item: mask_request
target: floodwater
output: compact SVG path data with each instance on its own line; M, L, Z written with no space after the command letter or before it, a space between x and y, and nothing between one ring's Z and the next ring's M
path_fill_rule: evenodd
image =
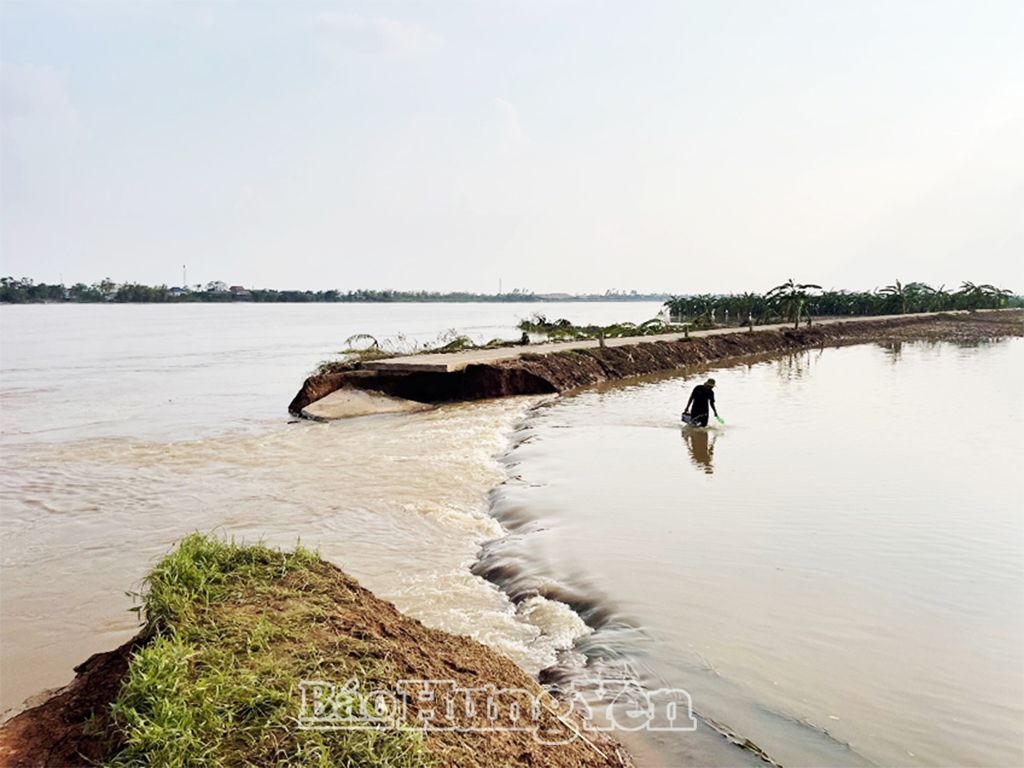
M659 308L644 304L488 305L59 306L1 308L0 454L0 698L4 707L70 678L72 665L131 636L136 626L130 597L148 567L181 536L196 529L289 546L300 538L406 612L433 626L471 635L511 656L532 673L554 665L569 675L627 672L649 685L690 691L700 723L695 733L633 734L627 739L645 765L756 765L759 759L718 734L727 730L784 765L1024 765L1024 527L1019 478L1024 381L1024 342L1017 340L967 347L946 344L862 345L715 369L719 409L728 424L709 430L681 430L677 414L703 371L620 384L557 399L525 398L450 406L422 414L377 416L330 424L290 423L284 409L306 373L356 332L428 340L453 327L481 339L517 336L515 321L537 310L583 322L649 319Z
M551 304L69 305L1 307L0 321L0 709L13 706L37 691L68 682L75 664L130 637L138 629L129 596L150 566L183 535L198 530L291 547L300 538L402 609L429 624L469 634L502 650L533 672L553 662L555 650L569 645L588 628L566 607L540 600L514 607L494 586L468 572L482 542L504 533L488 513L489 492L506 477L498 460L532 401L520 399L454 406L413 416L381 416L334 424L291 423L285 407L316 363L335 356L349 336L364 332L405 345L430 342L453 328L479 341L518 337L517 321L537 311L585 322L645 321L659 312L656 303Z
M691 694L697 713L755 743L776 762L787 765L1024 766L1024 506L1021 502L1021 432L1024 422L1024 340L1013 340L968 347L922 343L830 349L716 369L717 401L725 426L686 430L674 423L690 389L706 372L590 390L538 408L517 435L518 444L507 459L512 480L500 492L494 512L514 534L489 546L482 565L499 568L506 588L514 594L538 592L576 606L597 630L578 643L595 669L620 662L649 687L682 687ZM691 761L693 741L674 735L646 743L666 766Z

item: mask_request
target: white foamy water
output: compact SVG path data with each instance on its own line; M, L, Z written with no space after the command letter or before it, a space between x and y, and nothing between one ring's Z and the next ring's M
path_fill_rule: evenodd
M137 627L128 597L150 565L182 536L197 529L289 547L299 539L426 624L476 637L535 672L555 662L583 664L618 675L623 664L652 686L690 690L701 722L696 733L628 736L642 766L761 764L714 729L754 741L783 765L1018 765L1024 763L1024 528L1019 479L1024 349L1022 340L972 347L915 344L892 350L866 344L716 370L724 429L681 431L676 419L694 375L622 383L551 401L528 398L455 405L424 413L370 417L331 424L290 423L284 409L308 371L359 331L428 340L453 327L482 339L517 336L515 321L537 310L585 322L642 321L657 313L653 304L564 305L65 306L0 308L0 698L4 707L70 678L72 665L131 636ZM493 577L520 601L472 572L482 545Z
M0 696L4 708L43 688L67 682L74 664L129 637L137 629L129 597L150 565L180 537L196 529L288 547L300 539L408 613L430 625L473 636L535 671L553 662L557 652L588 631L576 615L558 606L514 606L493 586L468 571L481 543L504 533L488 514L488 493L506 477L497 459L507 447L508 435L534 401L523 399L459 405L411 416L381 416L331 424L290 423L285 407L313 365L342 348L348 335L364 332L427 342L453 327L478 339L517 337L516 321L538 310L585 321L646 320L659 310L651 304L542 305L401 305L37 306L0 308L2 347L0 493L0 584Z
M505 478L495 457L503 451L507 435L530 402L507 400L454 407L412 416L375 417L334 424L284 424L267 431L163 443L110 438L18 449L7 456L1 485L5 514L3 538L4 605L5 691L10 680L29 690L39 685L39 669L52 669L54 680L94 644L89 638L98 629L116 640L134 628L122 591L133 588L147 565L186 531L201 530L288 547L300 540L356 576L366 586L428 624L472 636L503 651L532 671L555 662L555 649L569 646L585 627L554 626L555 635L542 638L540 629L550 623L516 611L497 589L468 571L481 542L503 535L501 526L487 515L487 492Z

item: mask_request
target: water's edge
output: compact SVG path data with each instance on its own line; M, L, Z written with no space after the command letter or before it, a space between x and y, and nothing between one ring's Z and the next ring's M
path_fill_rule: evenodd
M611 622L619 620L613 606L587 595L551 590L546 592L528 584L531 574L511 572L507 567L499 568L490 556L512 537L528 534L531 522L528 516L519 516L512 510L502 508L502 484L491 490L488 507L492 518L505 530L503 535L489 541L482 546L472 567L474 573L485 578L497 587L516 606L533 597L540 597L566 604L593 630L604 628ZM938 340L951 340L987 339L1002 335L1024 336L1019 319L996 324L969 318L964 321L906 325L876 329L871 338L842 338L824 343L818 336L812 339L802 338L798 350L810 347L835 347L879 341L894 341L923 339ZM499 455L508 477L512 478L516 462L515 451L530 435L530 417L546 404L542 403L530 407L515 425L507 446ZM739 353L725 345L726 354L700 359L688 367L674 366L671 370L657 369L651 373L658 377L685 375L689 372L751 359L751 353ZM543 682L557 683L560 676L580 667L579 655L591 651L590 658L599 658L583 639L568 651L560 654L560 664L542 671L540 678ZM729 726L704 717L704 723L732 742L760 759L769 758L758 747L732 731ZM648 371L615 378L615 386L641 380Z
M473 363L452 371L392 370L363 369L357 362L354 370L308 376L288 406L290 412L299 416L307 406L342 388L377 392L405 400L428 403L464 401L499 397L561 393L605 382L670 371L752 354L776 354L821 346L891 340L975 340L1024 335L1024 310L995 310L981 313L918 315L894 318L841 321L800 328L748 330L672 340L652 339L635 344L549 351L542 344L491 363Z

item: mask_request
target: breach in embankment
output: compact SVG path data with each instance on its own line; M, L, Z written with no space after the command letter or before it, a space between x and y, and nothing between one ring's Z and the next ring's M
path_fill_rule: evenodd
M262 546L239 546L195 534L185 539L148 574L144 606L147 624L139 635L116 650L95 655L76 668L77 678L39 705L27 709L0 727L0 763L10 767L90 765L125 766L475 766L483 768L502 765L589 766L628 766L633 763L615 742L588 727L566 699L554 698L510 660L468 638L425 627L369 592L341 571L306 549L285 553Z
M309 376L289 405L290 412L319 420L366 414L413 410L429 404L508 396L560 393L608 381L696 366L753 354L780 353L801 349L878 341L937 340L970 341L1024 335L1024 310L916 314L852 320L827 320L802 327L774 326L746 329L728 329L669 335L568 342L399 357L365 362L353 361L334 371Z

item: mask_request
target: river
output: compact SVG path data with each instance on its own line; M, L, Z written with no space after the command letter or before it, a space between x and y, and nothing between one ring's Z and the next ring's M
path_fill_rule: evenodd
M181 536L196 529L288 546L301 539L408 613L433 626L471 635L509 655L532 673L555 664L574 673L624 667L646 684L680 686L691 692L701 724L696 733L629 737L643 764L756 764L756 757L728 744L708 723L749 740L784 765L1016 765L1024 763L1024 526L1019 487L1019 432L1024 420L1024 343L861 345L716 368L722 427L683 431L677 417L688 390L706 370L625 382L555 399L525 398L449 406L421 414L371 417L332 424L292 423L283 409L307 372L356 332L426 341L453 327L481 339L516 336L515 321L536 311L581 322L643 321L657 313L654 304L550 305L323 305L45 306L0 308L2 561L0 694L4 707L69 678L72 665L129 637L137 626L129 596L150 564ZM483 545L484 559L504 591L472 571Z

